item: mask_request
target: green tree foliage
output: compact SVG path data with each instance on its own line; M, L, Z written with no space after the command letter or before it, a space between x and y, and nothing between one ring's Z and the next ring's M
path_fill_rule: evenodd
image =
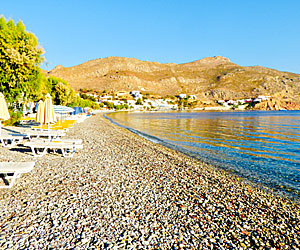
M138 105L142 105L143 104L141 99L139 98L138 98L135 104Z
M72 103L74 98L74 92L70 87L65 84L61 82L59 82L55 87L55 92L54 90L55 95L55 99L54 99L57 104L63 105L67 105Z
M162 98L164 99L172 99L172 100L176 99L176 97L171 95L167 95Z
M21 92L25 94L25 98L31 99L37 96L37 92L41 90L43 84L43 80L41 76L41 71L39 67L43 59L42 55L44 50L39 45L36 37L32 33L25 31L25 27L20 20L16 25L13 20L6 21L5 17L0 17L0 91L4 93L8 101L12 102L21 97Z
M188 102L187 105L187 107L192 109L195 108L198 102L199 101L191 101L193 102Z
M114 104L111 102L107 102L105 101L104 103L107 107L109 109L113 109L114 108Z
M47 89L49 93L50 91L53 98L54 104L59 105L67 105L69 106L76 102L76 96L75 91L71 88L67 82L61 79L56 77L50 76L47 80L47 85L46 89Z
M78 106L83 108L85 107L89 107L93 109L100 109L100 105L99 104L94 102L94 101L87 99L83 99L79 96L76 96L72 104L70 105L73 106Z
M9 110L10 115L10 119L9 119L5 121L4 120L4 124L9 126L14 125L20 124L19 123L19 121L22 117L22 112L18 111Z
M179 108L182 108L184 103L183 99L181 98L180 97L177 101L177 104Z
M80 94L80 97L83 99L88 99L95 102L96 100L97 99L93 96L92 96L85 94Z
M113 105L113 108L116 110L128 109L130 107L126 104L121 104L119 105Z
M6 21L5 17L0 17L0 92L3 92L8 102L13 103L20 101L25 104L28 101L37 101L43 98L48 92L52 95L54 104L58 105L62 105L86 107L90 107L98 110L100 106L91 100L84 100L76 95L75 91L71 88L67 82L59 78L53 77L51 76L47 78L41 73L40 65L44 58L42 56L43 50L39 45L36 37L31 33L26 31L25 27L20 20L16 25L13 20ZM83 90L86 92L90 92L92 90ZM11 120L14 122L15 118Z
M80 88L79 91L83 93L87 93L87 89L83 88Z
M93 90L91 89L80 88L79 91L83 93L93 92Z

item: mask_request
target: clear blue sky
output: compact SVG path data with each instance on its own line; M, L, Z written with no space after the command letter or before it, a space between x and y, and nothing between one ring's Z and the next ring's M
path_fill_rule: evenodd
M0 1L0 13L7 19L22 20L27 30L33 33L38 37L40 45L45 49L45 56L48 66L43 64L43 68L49 70L59 64L67 67L77 65L89 60L111 56L132 57L142 60L149 61L182 63L189 62L206 57L219 55L227 57L233 62L243 66L259 65L285 71L300 73L300 1L296 0L208 0L98 0L45 0L41 1L29 0Z

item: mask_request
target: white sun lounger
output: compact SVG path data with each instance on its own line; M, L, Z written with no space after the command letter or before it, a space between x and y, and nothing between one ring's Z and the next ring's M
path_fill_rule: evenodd
M59 138L66 135L65 134L63 131L54 131L52 130L48 131L44 131L34 130L32 131L28 131L26 135L29 139L29 140L33 140L31 139L35 138L47 137L51 139Z
M34 142L36 141L31 141L24 143L24 146L29 147L30 147L34 156L42 156L46 154L48 150L53 149L56 153L59 149L60 150L63 156L66 157L72 157L75 153L77 148L78 149L82 149L84 145L74 143L74 142L53 141L40 141Z
M2 134L0 137L0 141L3 147L11 147L17 144L18 143L22 142L25 135L19 134Z
M13 185L16 179L17 178L21 176L21 174L29 172L32 170L35 164L35 162L0 162L0 173L5 174L11 174L13 175L8 175L3 178L7 181L7 179L11 179L10 183L8 185L0 186L0 188L11 188Z
M51 142L56 142L56 143L60 142L69 143L73 143L77 145L81 145L82 143L82 139L70 139L60 138L56 138L51 140L50 141ZM49 141L49 139L41 138L34 138L30 140L30 142L34 142L38 143L39 142L44 143L49 142Z

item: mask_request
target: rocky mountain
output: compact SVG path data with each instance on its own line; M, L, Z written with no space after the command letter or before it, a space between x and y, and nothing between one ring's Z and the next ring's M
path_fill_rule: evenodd
M103 91L124 91L139 90L143 92L162 96L169 95L176 95L180 93L193 94L197 95L199 99L207 100L228 99L234 99L256 97L259 95L266 95L289 102L299 103L300 85L300 74L285 72L259 66L247 67L240 66L221 56L209 57L188 63L179 64L171 63L163 64L156 62L141 61L137 59L133 58L111 57L92 60L76 66L70 67L64 67L60 65L51 70L46 74L59 77L69 82L70 86L77 90L81 88Z

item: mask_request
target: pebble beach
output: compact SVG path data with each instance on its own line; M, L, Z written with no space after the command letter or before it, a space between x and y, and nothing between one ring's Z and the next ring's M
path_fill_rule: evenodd
M0 189L0 249L275 249L300 249L300 208L298 202L274 194L266 188L262 189L250 184L242 179L216 167L208 165L178 152L146 140L114 124L97 114L76 125L67 132L66 138L83 139L83 148L76 153L73 158L65 158L58 154L47 154L42 157L33 157L29 148L18 146L11 148L0 148L0 161L35 161L35 167L31 172L20 177L11 189Z

